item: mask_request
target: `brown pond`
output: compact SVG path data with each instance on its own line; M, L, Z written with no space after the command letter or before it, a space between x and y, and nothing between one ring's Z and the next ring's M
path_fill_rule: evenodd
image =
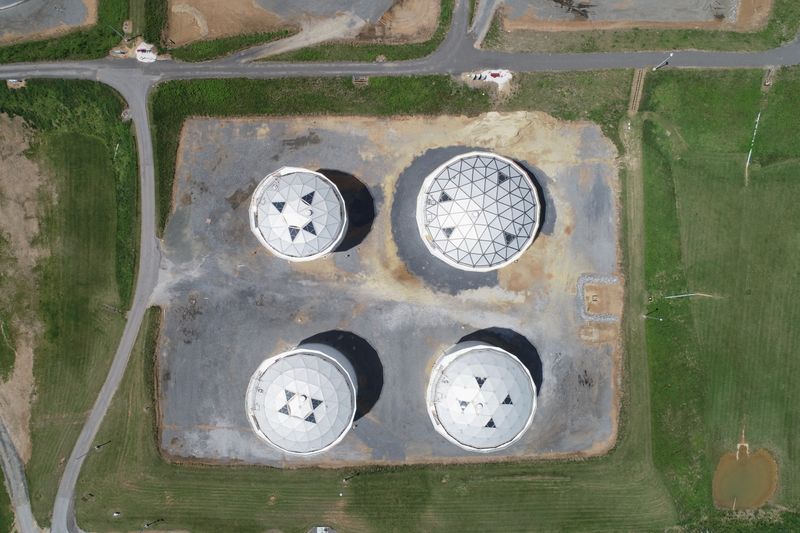
M777 463L768 451L761 449L751 454L746 445L740 444L738 453L732 452L724 454L720 459L714 475L713 484L713 497L716 506L725 509L754 509L763 505L774 493L777 487L778 473Z

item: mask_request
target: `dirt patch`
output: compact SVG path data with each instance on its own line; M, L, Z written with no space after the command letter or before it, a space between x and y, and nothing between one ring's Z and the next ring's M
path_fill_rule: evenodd
M716 506L723 509L738 510L755 509L765 504L772 496L777 488L778 476L778 466L772 455L766 450L760 449L751 454L747 444L739 444L736 452L728 452L721 457L714 474L713 485L713 497Z
M536 11L532 6L523 15L517 18L509 18L507 9L503 8L502 25L504 31L520 31L524 30L557 32L555 31L565 31L619 30L636 28L649 29L698 29L721 30L747 32L759 30L765 26L772 10L773 0L740 0L737 11L737 19L733 22L724 18L709 20L685 21L616 20L595 20L578 17L568 20L548 20L537 17Z
M621 284L601 284L587 283L584 287L584 304L586 313L592 315L606 315L621 316L623 304L623 290Z
M225 2L214 0L170 0L167 29L167 38L171 45L179 46L198 40L219 38L243 34L266 32L285 27L288 23L282 17L259 6L255 0L229 0Z
M438 25L441 5L439 0L398 0L375 24L371 24L360 33L357 39L368 41L415 43L429 40L433 35Z
M98 0L81 0L86 10L86 15L83 21L79 24L71 24L59 23L49 28L31 32L11 32L0 34L0 43L7 43L55 37L77 29L94 25L97 21L97 6Z
M4 280L0 294L0 315L13 316L11 324L3 324L4 329L10 327L13 332L15 356L14 368L8 380L0 384L0 412L23 461L28 461L31 449L29 429L31 409L31 397L34 391L33 362L35 341L41 333L42 327L32 309L35 283L34 266L45 254L44 250L33 244L39 233L38 216L38 202L44 182L43 175L38 166L24 155L29 146L31 131L20 117L12 118L0 113L0 232L8 243L7 253L10 259L0 265L0 280ZM2 313L8 308L14 313Z
M589 344L617 343L619 335L619 325L615 323L591 322L580 327L579 331L579 335L582 341Z
M200 40L271 31L291 26L301 28L303 35L294 37L297 45L276 48L276 53L298 48L300 44L307 46L326 40L343 39L355 39L362 42L409 43L423 42L431 38L438 25L440 10L440 0L397 0L375 23L366 25L364 20L353 10L343 10L330 17L307 15L283 16L278 13L264 9L254 0L232 0L222 3L212 0L170 0L167 30L167 37L171 45L179 46Z

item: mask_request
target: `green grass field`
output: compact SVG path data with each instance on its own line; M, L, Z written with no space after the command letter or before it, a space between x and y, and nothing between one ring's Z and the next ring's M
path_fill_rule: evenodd
M573 31L543 31L523 30L503 33L499 16L495 18L484 42L484 48L521 52L591 52L604 51L705 49L722 50L760 50L773 48L794 38L800 26L800 4L795 0L774 0L773 11L767 24L762 30L752 32L715 31L687 29L663 30L638 28L619 30Z
M142 35L145 41L160 46L164 45L162 39L168 18L168 4L167 0L143 0L144 4L144 27L142 31Z
M112 90L94 82L34 81L23 91L0 90L0 111L20 115L36 130L30 155L48 170L52 194L43 193L40 203L40 244L49 250L50 256L36 265L37 291L29 296L44 326L44 333L35 349L34 372L36 392L31 421L32 455L26 467L34 512L41 526L47 524L63 466L106 374L124 324L124 311L129 305L135 269L137 230L137 180L134 144L131 126L118 120L124 103Z
M752 450L765 446L779 462L779 489L774 502L796 512L800 505L800 467L794 459L800 452L800 427L794 417L800 394L793 381L800 373L796 352L800 346L800 331L795 326L799 311L793 299L800 296L797 265L800 260L800 209L793 200L797 193L800 145L795 135L787 135L799 122L800 69L782 71L771 93L761 97L762 71L660 72L649 80L643 105L652 118L645 123L644 142L647 291L653 298L647 310L664 321L647 320L647 338L651 361L655 460L669 487L684 522L695 524L708 520L714 529L731 524L711 507L711 476L721 453L734 450L743 427ZM744 166L757 112L765 109L749 178L745 183ZM796 514L787 514L777 529L796 529L800 523ZM714 297L666 300L665 296L691 292L707 293Z

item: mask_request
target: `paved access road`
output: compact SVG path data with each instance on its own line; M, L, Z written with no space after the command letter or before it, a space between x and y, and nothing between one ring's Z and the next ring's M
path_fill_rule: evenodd
M20 457L2 420L0 418L0 463L2 467L11 502L15 513L17 528L23 533L38 530L31 510L25 475L24 466Z
M24 63L0 65L0 78L54 78L98 80L115 88L128 102L135 126L141 182L141 246L136 290L126 326L107 378L74 448L60 483L52 519L51 532L78 532L73 510L74 490L84 457L89 453L103 417L120 382L158 276L159 260L158 242L155 231L155 190L152 142L146 104L150 88L162 81L184 79L219 78L267 78L317 76L450 74L492 68L503 68L518 72L539 71L581 71L614 68L642 68L657 64L665 58L665 52L632 52L577 54L513 54L475 49L475 35L468 31L468 0L457 0L451 27L445 39L436 52L425 58L411 61L379 63L246 63L240 55L202 63L183 63L172 61L160 61L150 64L139 64L133 60L105 59L91 61L42 63ZM796 40L782 47L762 52L679 52L669 61L672 67L735 68L800 65L800 41ZM13 493L27 495L24 479L12 473L6 477L14 484ZM22 532L35 531L35 525L23 525ZM5 459L9 451L0 447ZM16 510L24 512L24 505Z

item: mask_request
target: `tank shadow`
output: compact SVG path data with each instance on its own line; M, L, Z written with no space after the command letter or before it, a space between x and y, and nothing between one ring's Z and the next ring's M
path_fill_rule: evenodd
M320 169L316 171L325 176L338 187L345 203L348 219L348 227L346 235L335 251L338 252L350 250L362 242L370 232L376 215L375 210L374 198L364 183L351 174L333 169Z
M540 394L543 381L543 374L542 363L537 350L526 337L508 328L493 327L476 331L461 338L459 342L475 341L496 346L509 352L516 356L529 371L536 387L536 395Z
M383 387L383 366L375 349L363 338L350 332L338 330L331 330L316 334L302 341L299 345L318 343L333 347L344 355L353 367L356 373L357 391L355 420L359 420L371 410L379 398Z
M518 164L528 175L531 179L540 201L539 209L540 209L539 217L540 223L537 233L534 237L534 242L539 234L552 235L555 222L555 212L549 213L549 206L553 205L552 199L549 192L545 187L547 183L547 178L542 171L525 161L515 159L514 162Z

